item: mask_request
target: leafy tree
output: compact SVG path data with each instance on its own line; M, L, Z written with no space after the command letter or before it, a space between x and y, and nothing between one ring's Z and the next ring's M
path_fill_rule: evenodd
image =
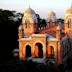
M46 25L46 20L44 19L42 19L42 26L46 28L47 24Z
M13 11L5 10L0 9L0 34L1 32L0 37L0 55L1 59L6 60L7 59L11 59L12 57L12 50L16 48L18 48L18 28L21 22L21 18L23 17L19 18L19 16L18 18L19 14L23 15L20 13L18 14L15 12L17 11ZM17 20L13 20L16 18L17 18ZM16 13L16 14L15 15L15 13ZM17 15L18 15L18 16L17 17Z
M64 23L64 19L60 18L58 20L57 18L57 23L58 25L60 21L63 25Z
M36 14L36 15L38 22L38 28L40 28L41 30L42 24L42 20L39 15L40 14Z

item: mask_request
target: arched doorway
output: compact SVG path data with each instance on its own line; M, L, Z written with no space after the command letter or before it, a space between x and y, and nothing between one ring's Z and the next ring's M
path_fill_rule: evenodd
M35 44L35 57L37 57L42 58L43 56L43 48L42 44L38 42L38 43Z
M49 58L53 58L54 56L54 50L53 46L49 46L48 49L48 56Z
M26 49L25 53L26 51L26 56L27 58L31 56L31 46L30 45L26 45L25 51Z

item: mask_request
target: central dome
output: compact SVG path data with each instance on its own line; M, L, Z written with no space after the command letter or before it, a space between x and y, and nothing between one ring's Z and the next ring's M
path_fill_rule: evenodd
M23 12L25 13L23 14L35 14L35 11L33 9L29 8Z

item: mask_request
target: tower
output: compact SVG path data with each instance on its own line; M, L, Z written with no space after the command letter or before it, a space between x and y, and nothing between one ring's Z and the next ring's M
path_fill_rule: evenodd
M66 14L65 15L64 20L65 32L67 32L71 30L72 30L72 4L70 8L66 10Z
M59 24L56 29L56 37L60 42L61 36L61 28Z
M18 33L19 39L24 38L24 30L22 24L21 24L18 29Z
M24 30L24 36L26 37L30 36L30 35L35 33L38 32L38 28L36 15L34 10L33 10L29 7L28 9L24 11L24 15L22 19L22 23Z

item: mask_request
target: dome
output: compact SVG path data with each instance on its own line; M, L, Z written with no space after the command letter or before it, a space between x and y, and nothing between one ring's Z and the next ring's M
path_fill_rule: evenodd
M71 7L65 11L67 12L65 13L71 13L72 15L72 7Z
M25 13L23 14L35 14L35 11L33 9L29 8L23 12Z
M53 11L49 11L48 14L49 17L54 16L55 16L55 13Z
M54 12L53 11L49 11L48 13L48 17L47 22L51 22L49 21L55 22L56 20L56 16Z

